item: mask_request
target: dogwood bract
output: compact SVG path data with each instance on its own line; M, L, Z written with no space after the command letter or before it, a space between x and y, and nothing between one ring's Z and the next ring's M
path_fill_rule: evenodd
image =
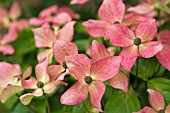
M73 105L78 104L82 102L87 98L88 94L89 91L90 95L90 99L92 106L102 111L101 105L100 102L103 95L105 91L105 87L106 88L103 82L111 78L117 74L119 70L120 64L120 63L122 59L120 56L112 56L98 60L97 62L93 63L91 59L89 59L86 55L82 54L77 54L79 55L66 56L66 57L65 61L69 71L78 81L64 93L61 97L60 101L62 104Z

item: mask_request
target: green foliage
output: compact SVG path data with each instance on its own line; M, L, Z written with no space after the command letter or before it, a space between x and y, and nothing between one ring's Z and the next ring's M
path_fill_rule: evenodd
M155 74L155 71L159 70L157 69L159 65L159 63L156 59L156 58L145 59L143 58L139 58L138 69L138 77L143 80L146 81L150 78ZM134 76L136 73L136 63L132 69L132 72L131 72Z
M137 111L141 110L140 109L140 104L138 99L133 89L131 87L128 92L126 93L128 94L124 94L124 92L120 90L115 90L113 95L112 96L108 101L106 104L105 109L105 113L131 113Z

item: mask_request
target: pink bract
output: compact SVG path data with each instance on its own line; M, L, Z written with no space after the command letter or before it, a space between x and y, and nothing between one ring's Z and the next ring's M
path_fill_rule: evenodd
M141 57L148 58L152 57L157 54L157 53L163 49L163 47L160 41L152 41L157 32L157 28L155 19L149 18L144 21L140 23L134 32L126 26L121 24L116 24L111 26L109 35L111 44L112 44L115 46L125 47L124 48L119 55L123 57L123 60L121 64L124 69L128 71L130 71L132 67L135 62L137 57Z
M17 38L16 23L12 23L9 28L8 31L8 33L4 35L0 35L0 52L2 52L4 56L5 55L10 54L14 54L15 50L14 49L10 44L9 46L9 43L15 41Z
M170 39L170 31L166 30L161 31L158 35L158 40L162 42L163 47L162 51L161 51L157 54L156 55L157 58L162 65L170 71L170 54L169 56L170 52L170 43L169 45Z
M158 12L154 11L154 5L152 4L146 3L142 3L138 5L133 7L128 8L129 13L130 12L134 12L138 14L145 15L151 17L153 17L157 15L157 13Z
M60 100L62 104L73 105L78 104L82 102L87 98L88 94L89 91L90 95L90 99L92 106L98 109L102 112L101 106L100 102L105 90L105 84L104 86L103 82L111 78L117 74L119 69L120 63L122 59L121 57L117 56L113 56L105 58L99 60L94 63L86 56L82 54L77 54L79 55L66 56L66 62L68 69L70 72L78 81L62 95Z
M106 58L111 56L109 51L107 50L103 44L98 42L94 40L92 43L91 51L91 55L93 62L95 62L101 59ZM126 75L120 70L119 71L115 76L108 80L109 84L114 88L117 88L123 90L126 94L128 90L128 79Z
M109 37L108 35L110 31L110 28L113 24L120 23L130 26L130 25L137 24L145 19L144 17L134 13L129 15L124 18L125 6L125 5L122 0L104 0L98 11L98 14L101 20L91 20L91 19L87 21L82 23L83 25L87 30L90 35L96 38L103 37L105 38L103 39L109 39Z
M48 56L44 61L36 65L35 70L36 75L36 79L33 77L31 77L27 80L23 80L25 79L21 78L21 83L23 88L28 89L33 89L35 90L31 93L28 93L21 96L20 97L21 102L25 105L28 105L31 101L34 96L38 97L43 95L43 93L49 94L49 93L53 92L56 86L55 85L56 83L54 79L50 79L50 75L48 74L48 70L47 65L48 67L48 59L49 61ZM64 82L56 81L59 82L58 85ZM56 76L58 76L57 74ZM54 78L56 78L55 76Z
M12 96L24 90L21 85L21 83L19 79L19 77L21 74L20 66L16 64L12 64L5 62L0 62L0 72L1 70L0 77L1 77L0 82L0 100L3 104L4 103Z

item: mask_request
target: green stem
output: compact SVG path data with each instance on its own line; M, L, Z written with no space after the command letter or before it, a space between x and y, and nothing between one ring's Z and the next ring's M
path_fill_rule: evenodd
M136 73L134 86L136 89L137 85L138 75L138 65L139 59L137 57L136 64Z
M48 99L46 95L44 94L45 99L47 108L47 113L52 113L50 111L50 107Z
M90 113L91 113L86 106L84 102L83 101L83 105L87 112Z

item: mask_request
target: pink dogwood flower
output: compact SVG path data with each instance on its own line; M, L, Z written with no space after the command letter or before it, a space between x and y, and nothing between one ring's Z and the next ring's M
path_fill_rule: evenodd
M47 73L48 59L47 57L44 61L36 65L35 70L36 75L36 79L33 77L31 77L27 80L23 80L25 79L21 78L21 83L23 88L26 89L33 89L35 90L31 93L28 93L21 96L20 97L20 101L23 103L21 104L28 105L30 103L33 97L37 97L42 96L45 92L45 94L49 94L53 92L57 85L62 84L60 83L65 84L61 81L57 81L57 84L55 80L50 80L50 75Z
M39 26L44 24L46 23L50 24L48 23L54 24L58 26L65 24L70 21L73 19L71 18L79 18L79 15L75 14L72 10L67 7L63 7L59 8L55 5L51 6L50 7L45 9L41 11L38 18L31 18L29 21L30 24L32 25Z
M162 51L160 51L157 55L156 53L156 57L163 66L170 71L170 54L169 56L170 52L170 43L169 45L170 39L170 31L166 30L161 30L163 31L159 32L158 37L157 37L160 42L161 40L163 47Z
M91 55L93 62L95 62L101 59L106 58L111 56L110 52L107 50L103 44L98 42L94 40L92 43L91 51ZM110 79L108 81L110 85L114 88L117 88L123 90L126 94L128 90L128 79L126 75L120 70L119 71L115 76L114 76Z
M71 0L70 4L73 4L71 5L76 4L80 4L81 5L86 3L90 0Z
M9 46L9 43L15 41L17 39L17 35L16 24L14 23L13 22L10 26L7 34L0 34L0 52L4 53L2 54L4 55L11 54L9 55L14 54L15 50L14 49L10 44Z
M18 2L14 2L11 7L9 11L9 12L4 8L0 8L0 26L2 27L6 27L6 28L10 27L10 23L11 25L14 21L16 24L17 31L18 29L19 31L25 28L29 25L27 20L25 19L19 19L19 18L21 15L21 10L20 6Z
M161 93L157 91L152 89L149 89L147 90L150 95L150 99L149 104L150 102L151 107L145 106L143 109L138 112L132 112L135 113L170 113L170 104L165 108L165 105L164 99ZM165 109L164 111L164 107Z
M24 79L26 78L30 75L29 74L30 67L28 67L26 71L22 74L20 67L18 64L12 64L5 62L0 62L0 73L1 71L0 76L0 100L3 104L4 103L12 96L24 90L24 89L21 84L21 82L19 78L21 75Z
M92 106L98 109L102 112L101 106L100 102L103 95L105 91L105 87L106 88L103 82L111 78L117 74L119 70L120 64L120 63L122 59L120 56L112 56L105 58L99 60L95 62L95 63L85 55L83 54L77 54L79 55L66 56L65 58L66 64L70 72L78 81L65 92L61 97L60 101L62 104L73 105L82 103L87 97L88 95L88 91L90 94L90 99Z
M109 38L110 36L110 41L112 45L117 46L124 47L124 49L120 52L120 56L124 57L121 63L122 66L125 70L130 71L137 58L140 57L148 58L152 57L162 50L163 48L161 41L152 41L157 32L157 27L155 19L149 18L144 21L140 23L134 32L126 26L121 24L116 24L111 26L110 31Z
M74 25L76 22L74 21L70 21L72 22L69 22L55 34L54 31L51 30L49 26L45 26L45 27L43 26L39 28L35 28L32 30L34 34L35 42L37 48L47 48L47 49L39 53L37 57L38 57L38 61L40 62L45 59L48 55L53 53L53 48L55 41L59 39L70 42L72 40L74 33Z
M109 39L108 35L110 30L110 27L114 24L121 23L129 26L135 24L137 24L145 19L145 18L141 16L134 13L127 16L124 18L124 15L125 9L125 5L122 0L104 0L98 11L98 14L101 20L93 20L91 19L87 21L82 23L83 25L87 30L90 35L96 38L100 37L104 37L104 39ZM123 21L123 17L124 19Z

